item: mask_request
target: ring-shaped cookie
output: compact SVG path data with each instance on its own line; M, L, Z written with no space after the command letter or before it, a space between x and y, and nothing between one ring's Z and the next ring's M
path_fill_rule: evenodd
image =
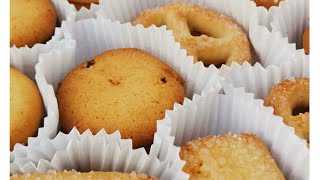
M189 55L194 56L194 63L200 60L206 65L214 64L218 66L222 64L231 65L232 61L235 61L241 65L245 60L251 63L251 56L249 42L246 35L238 25L229 18L217 13L193 4L174 2L175 3L170 3L164 6L142 12L142 14L131 23L134 25L141 24L145 27L149 27L153 24L157 26L166 25L169 30L173 30L174 38L181 44L182 48L186 49Z
M295 115L295 109L300 108L309 108L309 78L291 78L280 83L273 87L270 93L265 102L265 106L272 106L274 109L274 114L283 117L284 123L290 126L294 127L296 133L300 138L305 139L309 142L309 112L300 113Z

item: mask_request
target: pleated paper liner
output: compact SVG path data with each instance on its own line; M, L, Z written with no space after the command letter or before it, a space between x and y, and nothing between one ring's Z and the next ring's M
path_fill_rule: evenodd
M160 161L156 156L148 155L144 148L136 149L132 149L132 141L121 139L120 133L118 131L108 135L104 130L102 130L94 136L89 130L81 134L74 128L69 134L64 134L60 132L54 139L43 139L38 146L28 150L24 157L19 158L17 157L15 162L11 163L10 170L11 174L16 174L41 173L45 173L51 170L61 171L68 170L75 170L80 172L97 171L137 172L144 173L150 176L158 177L160 179L187 179L188 175L181 170L185 162L177 160L173 166L169 161ZM179 151L179 148L175 148L175 152L170 152L176 155Z
M27 46L19 48L15 46L11 47L10 52L10 64L18 69L18 70L23 71L23 67L27 66L30 72L28 75L34 79L34 73L35 75L34 67L35 65L38 61L38 55L42 53L47 53L51 50L60 47L57 47L56 43L61 44L63 44L63 42L58 42L65 39L64 34L60 32L59 27L55 27L55 32L51 39L46 43L44 44L38 43L36 44L32 47L31 48ZM54 6L57 13L59 25L62 21L67 20L74 20L76 11L75 10L68 2L67 0L53 0L51 1Z
M66 32L70 33L77 43L77 45L74 57L69 57L63 54L49 54L43 57L37 65L37 72L43 72L43 74L47 83L53 85L54 89L56 89L58 84L66 75L72 69L85 60L90 59L96 55L108 50L120 48L137 48L148 52L162 61L175 70L185 81L185 99L192 99L194 94L199 94L210 91L217 93L221 90L220 77L217 76L217 69L214 67L205 68L202 62L194 64L191 57L186 56L186 50L181 50L179 44L174 41L174 37L172 36L170 31L166 31L164 28L160 28L151 27L146 29L141 26L134 27L129 24L122 24L115 22L111 22L107 20L98 18L99 19L90 19L73 22L67 22L63 23L62 28Z
M64 34L59 27L55 27L55 32L51 39L44 44L40 43L35 44L32 48L26 46L24 47L18 48L14 46L10 48L10 65L21 71L27 73L25 74L34 80L35 71L34 67L38 61L38 57L40 54L47 53L52 50L59 49L64 46L68 46L72 45L71 39ZM69 4L68 0L53 0L51 1L54 6L58 16L59 25L61 25L62 21L74 21L78 20L91 18L96 16L95 14L98 9L97 5L92 7L93 8L89 10L85 10L77 12L73 6Z
M271 32L264 26L257 26L254 30L250 31L250 36L252 44L255 48L261 50L257 52L260 58L260 62L264 68L270 65L274 65L279 66L295 60L296 59L309 59L309 56L305 54L304 49L296 50L296 43L289 43L288 37L282 37L281 33L276 31Z
M76 13L75 17L75 21L81 20L82 19L86 19L95 18L98 16L96 15L98 10L99 10L100 6L96 4L91 4L90 9L86 9L88 8L83 7L78 11Z
M279 32L282 36L283 37L288 37L289 42L291 43L295 43L296 44L296 48L299 49L303 48L302 45L302 39L304 31L309 25L309 21L310 17L309 12L309 0L286 0L282 2L281 2L278 8L270 15L271 17L271 23L272 31L275 32Z
M193 101L185 102L184 106L178 105L172 110L167 111L164 119L157 122L157 131L155 135L158 139L162 140L161 149L167 149L166 139L174 139L175 146L181 146L187 142L195 139L209 135L217 135L224 134L229 132L234 133L243 133L256 134L267 146L278 166L287 179L308 179L309 163L309 152L305 142L296 136L292 127L286 126L283 122L281 117L274 116L272 108L262 106L264 101L249 98L250 95L231 95L215 94L210 92L199 96L194 97Z
M119 21L120 23L124 23L131 22L140 15L142 11L164 5L171 2L180 2L193 3L227 16L235 21L242 28L249 38L249 31L257 25L265 25L268 21L268 15L266 9L261 7L257 8L255 3L251 1L245 0L236 0L238 1L230 0L166 0L157 0L153 1L145 0L100 0L100 7L96 15L114 21ZM259 62L259 60L256 56L256 52L258 53L260 49L255 49L251 48L252 58L254 62Z
M14 67L26 75L33 80L35 80L35 66L39 61L39 55L43 53L48 53L53 50L61 50L63 51L67 49L69 50L75 47L75 42L68 34L61 32L60 28L56 26L55 32L51 39L47 43L43 44L39 43L30 48L26 46L24 47L18 48L14 46L10 48L10 66ZM48 129L47 124L57 125L55 120L58 115L57 110L57 105L55 97L46 92L53 91L52 87L47 86L39 87L42 96L45 108L46 113L46 117L44 119L44 127L39 127L37 135L51 137L51 138L55 136L57 132L57 127L53 129L51 128ZM70 6L66 0L53 0L51 1L54 6L57 13L59 25L63 20L74 20L75 14L76 11Z
M267 68L263 68L260 64L257 64L253 67L246 63L241 66L234 63L231 67L223 66L219 74L224 78L223 87L224 91L231 94L248 93L253 93L255 98L264 100L268 95L273 86L283 81L292 77L309 77L309 57L303 56L306 58L296 59L285 63L278 66L268 66Z
M10 152L10 164L18 159L17 158L25 157L27 154L27 152L32 152L32 149L36 149L35 147L39 146L39 145L43 139L51 139L55 137L58 133L59 121L59 116L57 100L55 96L55 93L52 85L48 84L45 79L44 72L39 69L35 77L36 81L43 99L44 104L46 112L46 116L43 121L43 127L39 127L36 137L29 137L28 142L26 146L19 144L20 143L15 144L14 148L12 152ZM48 53L53 53L57 57L62 54L66 57L74 56L75 48L75 40L71 40L65 46L61 46L60 50L52 50ZM45 60L44 63L48 63ZM41 59L42 54L39 58Z
M57 134L58 122L57 120L59 116L57 109L57 101L55 96L54 91L52 86L45 83L42 77L37 77L35 74L35 65L38 61L39 57L38 58L39 54L44 53L50 53L56 51L62 51L69 55L71 54L69 53L75 50L75 41L71 39L70 34L65 33L61 33L60 39L56 36L59 40L52 40L45 45L47 46L41 46L35 45L32 49L24 48L20 48L17 53L15 48L11 49L11 66L17 69L28 76L30 78L34 80L36 79L38 87L40 91L42 97L46 115L43 120L43 126L39 127L38 131L36 136L43 136L47 137L52 138ZM38 143L40 139L36 140L38 138L31 137L27 140L29 145L36 143ZM14 148L17 146L23 146L20 144L16 144Z
M270 21L268 25L258 26L250 31L250 39L252 39L252 43L255 48L261 50L257 52L260 58L260 62L265 68L269 65L276 65L278 66L297 59L304 59L309 57L307 56L302 48L302 39L303 33L306 27L309 26L309 0L283 0L279 5L279 7L273 8L268 14L269 21Z
M117 22L111 22L102 18L97 19L88 19L75 22L68 21L63 23L61 28L64 31L71 34L72 38L76 40L76 46L75 57L65 58L65 56L61 55L62 59L57 58L53 55L48 55L37 65L45 74L47 82L56 88L58 83L64 78L66 74L82 62L108 50L123 48L137 48L146 51L159 59L175 70L185 81L185 87L186 97L190 99L192 98L193 94L200 94L204 91L208 91L212 90L218 93L221 87L219 81L221 78L217 76L217 70L215 67L205 68L202 62L193 64L192 57L186 55L186 50L181 50L179 44L175 42L171 32L161 28L151 27L146 29L141 26L132 27L131 24L121 24ZM53 57L55 61L50 61ZM44 63L44 61L49 62L51 63Z
M214 67L205 68L202 62L194 64L191 57L186 56L186 50L181 50L179 44L175 42L171 32L164 29L152 27L146 29L140 26L134 27L128 24L113 23L104 19L88 19L75 22L68 21L62 24L62 28L65 33L70 33L72 38L76 40L76 48L69 51L51 51L50 53L40 55L39 62L36 66L36 79L41 90L52 86L55 91L58 84L66 75L69 72L80 63L102 52L113 49L122 48L137 48L145 51L160 59L180 74L185 81L185 101L192 99L194 94L201 94L204 92L210 92L217 93L221 90L220 77L217 76L217 69ZM12 154L12 163L15 163L17 154L25 154L31 148L40 144L43 137L32 138L31 147L19 146ZM172 160L171 156L177 156L178 151L167 156L162 156L158 158L162 161L169 161L174 166L183 167L180 165L175 165L176 160ZM59 121L59 116L55 116L54 123L48 123L48 129L52 129L59 130L56 125ZM56 97L53 90L45 94L49 97ZM59 112L54 100L50 106L56 107L55 112Z

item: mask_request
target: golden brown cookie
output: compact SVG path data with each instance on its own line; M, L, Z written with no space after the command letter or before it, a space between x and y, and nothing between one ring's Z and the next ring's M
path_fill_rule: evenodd
M188 3L175 2L169 4L142 12L132 23L133 25L142 24L145 28L154 25L159 26L166 25L168 29L172 30L175 38L181 45L181 47L187 50L188 55L192 55L194 58L194 62L202 61L207 66L213 64L219 67L222 64L230 65L234 61L241 64L245 61L252 63L251 59L250 46L249 40L243 30L231 19L223 15L197 5Z
M309 78L291 78L278 84L272 88L269 94L264 103L265 106L272 106L274 110L274 114L283 117L284 122L286 125L294 127L296 135L305 140L309 143Z
M56 25L57 20L57 16L56 11L50 0L10 0L10 46L24 47L26 45L30 47L37 43L45 43L50 40L54 32Z
M284 179L284 178L276 163L272 157L265 144L255 135L241 134L238 135L234 134L226 134L218 136L209 136L199 139L191 141L181 147L180 155L181 159L186 161L186 164L182 170L190 174L190 179L278 179Z
M281 1L284 1L282 0L252 0L255 1L255 2L257 6L263 6L267 9L268 9L273 6L278 6Z
M109 134L119 130L123 138L132 138L134 147L139 147L151 144L153 140L153 136L156 130L156 120L160 120L164 118L166 109L172 109L174 103L182 103L184 98L184 81L174 70L156 58L141 50L127 48L129 49L119 49L108 51L96 56L91 60L84 62L69 73L61 83L58 92L58 99L59 109L62 127L64 131L69 132L75 125L81 133L88 129L95 133L104 128Z
M34 173L36 174L30 174L14 175L9 179L20 180L44 180L53 179L74 180L84 180L107 179L132 180L130 179L137 180L155 180L158 178L151 177L144 174L133 172L129 173L111 172L94 172L92 171L87 173L83 173L72 171L65 171L63 172L51 172L44 174Z
M90 9L91 3L98 4L99 4L99 0L69 0L69 4L70 3L74 4L77 10L80 10L81 8L82 7L86 7L84 8Z
M17 143L26 144L28 137L35 135L39 127L43 112L43 108L42 99L39 91L35 83L30 79L26 76L20 72L10 67L10 150L13 150L14 145Z
M306 54L308 55L309 53L309 35L310 37L309 32L309 28L310 27L306 28L303 34L303 47L304 49Z

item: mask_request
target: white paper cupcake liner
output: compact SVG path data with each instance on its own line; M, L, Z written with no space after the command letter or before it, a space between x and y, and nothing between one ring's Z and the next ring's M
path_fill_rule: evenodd
M107 171L130 172L134 171L157 177L160 179L187 179L188 175L182 171L182 166L178 169L167 161L160 161L157 157L147 154L144 148L136 149L132 149L132 140L122 140L119 131L109 135L102 129L98 134L94 135L88 130L81 135L75 128L68 134L59 133L54 139L43 139L37 147L29 148L25 155L25 156L16 157L14 162L10 164L10 174L45 173L51 170L63 171L66 170L76 170L81 172L94 171Z
M34 138L37 143L32 143L27 146L23 146L21 145L16 147L12 153L10 162L11 164L11 174L27 172L26 170L30 169L30 166L31 165L27 165L28 168L22 168L27 164L37 165L41 159L44 160L51 160L56 152L57 151L65 149L71 140L79 140L83 137L92 135L91 131L86 131L81 135L76 129L72 129L69 134L64 134L60 132L55 138L51 140L50 138L44 137L40 138L38 137ZM108 136L105 131L101 130L96 136L105 136L107 140L109 138L114 141L120 141L120 133L116 132ZM123 142L127 142L124 139Z
M51 39L51 40L44 44L38 43L34 45L34 46L30 48L26 46L24 47L18 48L15 46L11 47L10 51L11 57L11 59L15 59L15 57L21 58L26 54L32 54L28 58L24 60L17 60L21 61L25 61L21 63L29 63L29 61L32 61L35 66L36 63L34 63L37 59L37 57L39 54L44 52L53 48L52 44L55 44L51 41L59 41L63 40L64 36L60 34L60 31L58 27L55 27L55 32ZM76 11L74 7L70 5L68 1L66 0L51 0L52 3L57 13L59 25L60 25L62 21L67 21L65 20L71 21L75 20Z
M278 7L272 7L268 12L266 24L260 23L254 23L257 25L255 27L250 29L250 38L253 46L256 50L257 54L260 59L260 63L265 67L272 65L280 65L292 61L296 59L303 59L307 56L302 48L302 38L304 29L309 25L309 0L285 0L280 3Z
M272 31L275 32L279 32L282 36L283 37L288 37L289 42L292 43L296 43L297 49L301 49L302 47L302 39L304 30L309 26L309 0L286 0L282 2L281 2L278 8L270 15L271 17L271 23Z
M100 7L99 5L95 4L91 4L90 9L82 8L80 10L76 12L75 21L82 20L80 19L85 19L96 18L97 16L96 14Z
M248 37L251 42L253 47L251 49L253 62L260 62L265 67L272 65L278 65L296 58L300 58L306 55L301 51L296 52L295 44L289 44L287 38L283 35L286 31L285 28L281 34L277 25L270 26L272 21L274 25L275 14L279 14L282 15L282 9L287 9L289 18L291 13L295 11L289 11L293 5L297 9L298 6L296 1L300 1L300 5L302 0L287 0L280 3L279 7L272 7L268 10L263 7L257 7L253 1L247 0L234 1L232 0L181 0L179 2L187 2L194 3L218 12L227 16L236 21L244 30L248 35ZM122 23L131 22L144 10L154 8L170 2L179 1L179 0L160 0L153 1L143 0L100 0L100 8L97 12L98 16ZM302 18L292 18L292 20L299 20ZM283 26L284 26L287 21L283 21ZM305 7L307 3L302 6ZM273 27L272 33L270 32Z
M34 46L30 48L26 46L24 47L18 48L14 46L10 48L10 65L15 68L27 75L31 79L35 80L35 66L38 62L39 55L43 53L47 53L54 49L58 49L58 50L70 47L74 44L71 39L68 35L63 33L59 27L55 27L55 32L51 39L47 43L43 44L39 43L35 44ZM68 2L67 0L50 0L54 6L57 13L59 25L63 20L74 20L76 11Z
M40 54L47 53L55 49L59 50L64 48L70 46L69 44L73 45L71 38L64 34L59 27L55 27L55 32L51 39L44 44L38 43L34 45L34 46L30 48L26 46L24 47L18 48L14 46L10 48L10 65L23 72L27 75L34 80L35 71L34 67L38 61L38 57ZM90 10L77 12L74 6L73 6L66 0L53 0L51 1L55 8L58 16L58 21L60 25L64 21L72 21L79 20L84 18L88 18L95 17L95 13L98 9L98 6L93 6Z
M306 143L295 135L292 127L286 126L283 122L281 117L274 116L272 108L262 106L264 101L246 98L236 95L230 95L214 94L210 92L196 97L192 101L186 102L183 106L178 105L171 111L167 111L164 119L157 122L157 132L155 135L163 142L162 149L167 150L166 143L167 139L174 139L175 146L180 146L191 140L210 135L217 135L224 134L229 132L234 133L244 133L255 134L264 141L280 169L287 179L308 179L309 163L309 152Z
M298 59L282 64L278 67L279 66L268 66L267 68L263 68L259 63L252 67L247 62L241 66L237 64L232 64L231 67L223 66L219 74L224 77L223 88L226 93L233 94L249 93L253 93L255 98L264 100L268 95L273 86L283 81L292 77L309 77L309 56L304 56L305 58Z
M181 2L194 3L212 10L225 15L231 18L239 24L244 30L247 34L249 39L249 30L257 25L265 25L269 22L268 19L268 13L266 9L261 7L256 7L256 4L254 2L247 0L236 0L238 1L230 0L170 0L156 0L152 1L146 0L100 0L100 8L97 12L97 16L112 20L113 21L118 21L121 23L126 23L132 21L139 16L142 11L164 5L165 4L176 1ZM256 50L252 50L252 58L254 62L259 61L256 56Z
M51 86L56 90L58 85L70 71L82 62L95 56L105 51L118 48L137 48L145 51L160 59L175 70L185 81L185 92L186 98L192 99L193 95L208 91L212 91L217 93L221 90L220 77L217 76L217 70L215 67L207 68L201 63L193 64L191 57L186 56L186 51L179 48L179 44L175 43L171 34L167 31L153 27L146 29L139 27L133 27L129 24L121 25L118 23L113 23L104 19L89 19L76 22L64 22L62 28L66 33L70 33L72 37L77 41L76 46L75 53L72 49L63 51L53 51L47 54L41 55L39 62L36 66L39 87L42 89L42 85ZM51 97L56 96L52 90L46 95ZM56 123L49 129L57 129ZM57 115L55 123L59 120ZM58 107L54 110L58 113ZM56 104L51 107L57 107Z
M14 145L14 150L10 154L10 162L12 162L18 157L25 157L29 151L31 153L30 149L34 149L34 147L39 146L42 140L51 139L55 137L58 132L59 119L58 106L53 87L47 83L44 77L49 71L44 72L40 70L38 70L37 74L34 76L41 94L45 108L46 116L43 120L43 126L38 128L37 137L29 137L28 140L27 146L22 145L18 143ZM66 56L70 56L74 55L75 47L75 40L67 40L61 41L53 45L58 45L60 50L51 50L50 53L57 54L57 52L61 52ZM23 73L28 74L33 74L33 72L28 71L29 69L23 66L19 66ZM47 62L43 62L50 64L54 62ZM30 56L30 54L26 54L26 56ZM59 43L63 43L60 46ZM41 59L42 54L39 58ZM42 51L45 52L47 51Z
M76 11L75 7L69 4L68 0L51 0L51 1L55 8L57 13L60 24L63 21L71 21L75 19L75 15Z
M275 65L279 66L288 62L293 61L297 59L308 59L308 55L306 55L303 49L299 50L296 50L296 43L288 43L288 37L283 37L280 32L276 31L271 32L264 26L256 26L256 28L251 28L254 29L250 31L250 38L254 48L258 50L257 53L260 58L260 62L264 68L270 65Z
M222 87L220 83L221 79L217 74L217 69L214 67L205 68L202 62L194 64L191 57L186 55L186 51L180 49L179 44L175 42L171 32L167 31L163 28L159 28L151 27L146 29L141 26L134 27L129 24L122 24L99 18L97 19L88 19L75 22L63 22L61 29L66 33L70 33L72 37L76 42L76 47L75 51L70 50L62 51L53 51L47 54L42 54L39 59L39 63L36 66L36 76L40 89L45 88L41 85L52 86L56 90L58 83L62 81L65 76L69 72L79 64L85 60L89 59L105 51L118 48L137 48L145 51L160 59L180 74L185 81L185 101L190 101L195 94L201 94L207 92L212 92L216 94L220 91ZM171 156L165 156L158 157L160 161L168 161L173 168L177 169L181 169L183 165L182 161L170 160L170 157L174 157L178 155L180 149L171 145L169 150ZM40 136L38 141L36 138L31 140L33 146L37 146L41 141ZM54 91L50 91L47 95L49 98L55 96ZM57 129L56 123L50 129ZM56 107L55 112L59 112L56 105L51 105ZM55 116L57 123L59 116ZM155 146L153 149L157 149ZM13 154L12 156L17 156Z
M137 48L148 52L161 60L175 70L185 81L185 90L187 98L192 99L193 94L200 94L204 91L209 91L220 92L221 86L219 82L220 78L217 74L217 70L215 67L205 68L202 62L193 64L192 57L186 55L186 50L181 50L179 44L175 42L171 32L161 28L151 27L146 29L141 26L132 27L129 23L121 24L117 22L112 22L101 18L96 19L88 19L75 22L63 22L61 29L65 32L71 34L72 38L76 40L76 48L75 57L66 58L62 53L61 58L57 58L52 54L48 54L43 61L52 61L49 59L55 59L51 65L41 62L38 64L39 68L50 70L51 74L46 76L46 80L56 88L58 83L64 78L66 74L82 62L91 58L105 51L120 48Z
M71 39L70 34L60 32L60 29L57 28L58 34L60 34L54 37L57 38L50 41L45 46L39 45L35 45L32 49L26 48L22 48L18 49L14 48L11 49L10 65L20 71L26 75L31 79L36 80L39 89L42 97L45 109L46 115L43 120L43 126L38 128L37 136L43 137L53 138L57 134L58 124L58 118L59 118L56 96L55 98L53 87L50 85L48 85L43 77L39 77L39 75L35 75L35 65L39 60L39 56L41 56L41 53L51 53L57 51L61 51L67 54L75 50L75 41ZM28 140L28 145L34 144L38 143L40 139L30 137ZM22 146L21 144L17 144L14 146ZM39 72L38 74L43 74L43 72Z
M71 39L71 38L70 34L61 32L61 28L56 28L56 32L55 36L53 36L52 40L49 41L45 44L37 44L31 48L25 47L20 48L12 47L10 50L10 65L15 68L27 75L31 79L35 80L35 66L39 61L39 55L48 53L54 49L58 50L62 50L66 48L70 48L75 47L75 41Z

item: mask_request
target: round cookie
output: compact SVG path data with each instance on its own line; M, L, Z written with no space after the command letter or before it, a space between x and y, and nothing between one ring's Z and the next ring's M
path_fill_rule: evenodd
M58 100L61 123L64 131L69 132L74 126L81 132L89 129L95 134L104 128L109 134L119 130L123 138L132 138L134 147L140 147L151 144L153 140L153 136L156 130L156 120L164 119L165 109L172 109L175 102L182 103L184 98L184 81L174 70L156 58L141 50L127 48L129 49L119 49L108 51L96 56L91 60L82 63L78 67L71 71L61 83L58 89Z
M14 145L17 143L26 144L28 137L34 136L39 127L42 116L43 110L42 99L39 91L35 83L30 79L26 76L20 72L10 67L10 150L13 150Z
M45 43L51 38L54 33L57 21L57 15L55 9L50 0L10 0L10 46L23 47L26 45L29 47L31 47L37 43Z
M310 27L306 28L303 34L303 47L304 49L306 54L309 55L309 28Z

